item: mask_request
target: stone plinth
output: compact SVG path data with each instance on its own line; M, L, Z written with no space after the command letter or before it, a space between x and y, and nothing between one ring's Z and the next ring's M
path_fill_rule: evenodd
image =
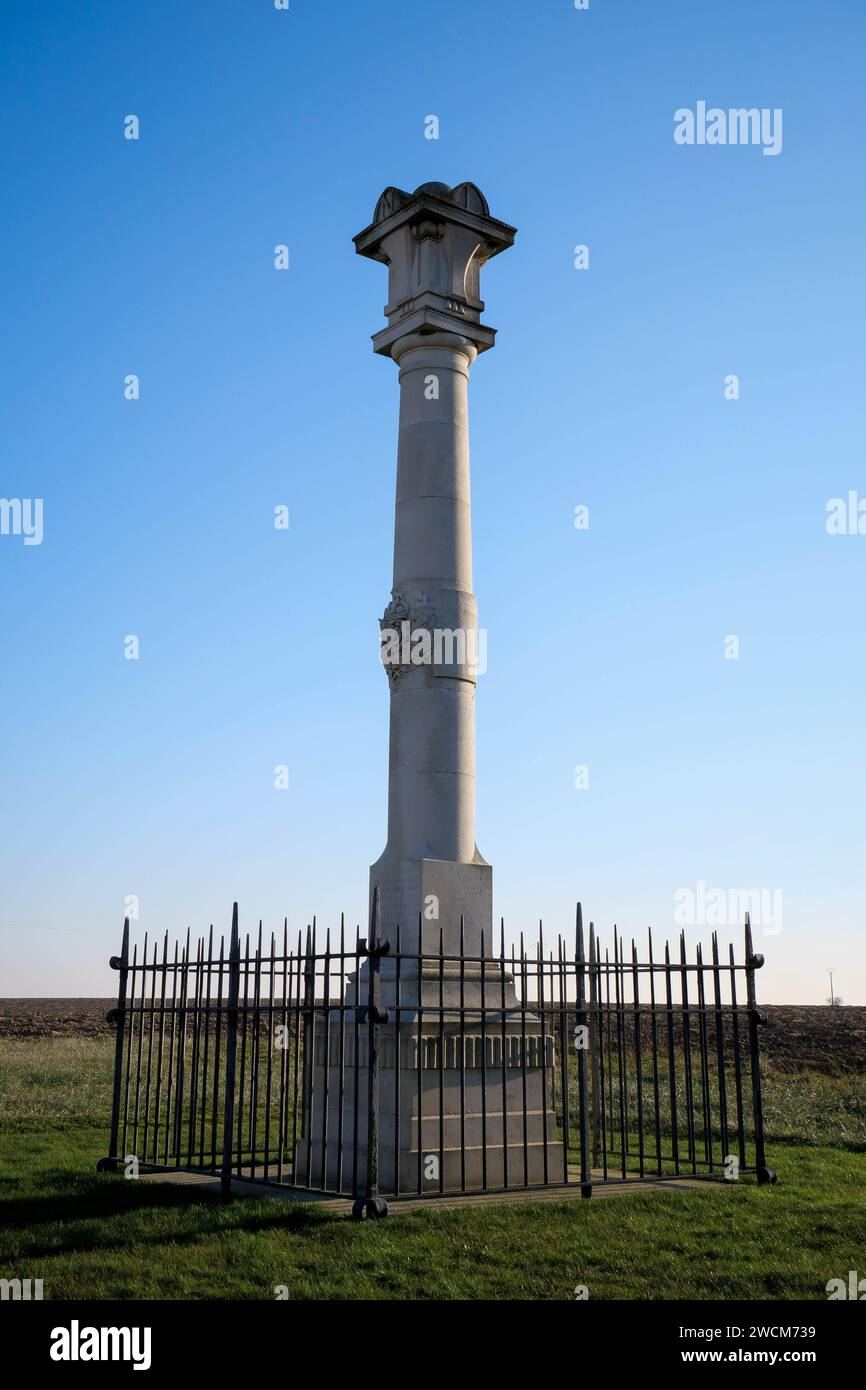
M502 1021L486 1020L484 1035L473 1022L462 1036L458 1029L426 1033L423 1016L414 1030L389 1024L380 1028L379 1183L382 1192L437 1191L441 1185L447 1191L539 1183L562 1180L563 1154L550 1101L555 1085L553 1038L542 1038L538 1022L527 1019L526 1025L507 1015L503 1039ZM311 1151L306 1137L299 1143L296 1158L297 1182L345 1192L353 1189L355 1106L354 1025L348 1013L343 1040L343 1094L340 1100L340 1026L335 1020L313 1040ZM368 1157L368 1042L366 1026L361 1028L358 1040L358 1111L357 1186L364 1189Z

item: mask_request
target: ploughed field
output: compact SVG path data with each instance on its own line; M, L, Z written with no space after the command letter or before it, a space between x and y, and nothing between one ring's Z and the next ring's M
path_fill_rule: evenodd
M843 1072L866 1072L866 1006L759 1005L767 1021L761 1032L762 1059L771 1069L783 1072L809 1071L831 1075ZM86 1038L113 1034L114 1028L105 1017L115 1001L109 998L25 999L0 999L0 1038L27 1038L50 1037ZM713 1041L711 1012L708 1016L709 1042Z
M0 998L0 1038L75 1037L81 1038L112 1034L116 1030L107 1020L107 1013L117 1002L109 998Z

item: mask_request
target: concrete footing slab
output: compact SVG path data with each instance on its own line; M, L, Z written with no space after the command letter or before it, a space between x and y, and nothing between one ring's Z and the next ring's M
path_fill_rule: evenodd
M579 1182L579 1171L575 1169L572 1181L566 1184L462 1194L386 1197L389 1215L406 1214L424 1210L458 1210L471 1207L543 1203L582 1200ZM309 1205L336 1217L351 1217L353 1206L353 1198L260 1181L252 1177L232 1180L232 1197L269 1197L299 1205ZM603 1182L599 1173L593 1187L591 1202L617 1196L688 1190L716 1191L731 1185L715 1177L659 1177L616 1179ZM218 1196L221 1189L220 1179L211 1174L174 1171L142 1174L139 1181L187 1185L202 1193Z

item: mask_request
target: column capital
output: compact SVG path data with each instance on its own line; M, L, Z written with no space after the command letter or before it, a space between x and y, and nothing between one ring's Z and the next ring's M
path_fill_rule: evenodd
M479 350L474 342L465 335L439 331L417 331L404 334L394 341L390 349L390 357L401 366L405 355L423 350L426 356L434 349L459 354L466 359L466 372L473 363Z
M354 238L356 253L386 264L389 269L388 303L384 310L389 325L372 337L375 352L391 357L394 344L410 333L457 333L481 352L493 346L496 330L481 323L480 270L487 260L512 246L517 229L490 216L487 200L473 183L463 183L453 188L441 183L424 183L411 194L389 186L378 200L372 224Z

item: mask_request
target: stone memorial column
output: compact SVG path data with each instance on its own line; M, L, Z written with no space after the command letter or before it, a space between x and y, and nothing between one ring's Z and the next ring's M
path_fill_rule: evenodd
M462 913L466 957L479 956L483 931L488 954L492 944L492 870L478 851L475 836L475 688L479 655L483 654L473 591L468 414L468 373L478 354L493 346L495 332L481 322L480 269L487 260L512 245L515 229L492 218L482 193L470 182L453 188L433 182L409 194L389 187L379 200L372 225L354 239L357 252L388 265L387 327L373 337L374 349L399 364L400 406L392 596L382 619L382 657L390 684L390 735L387 846L371 869L370 890L378 886L383 935L392 937L399 922L403 951L437 951L441 927L446 954L458 954Z
M539 1016L519 1006L510 972L500 970L492 923L492 870L478 851L475 836L475 691L480 652L472 572L468 404L469 372L478 355L493 346L495 331L480 322L479 272L484 262L512 245L516 230L490 216L486 200L474 184L427 184L410 194L390 187L380 197L372 224L355 238L356 251L389 267L387 326L373 337L374 349L399 367L400 403L392 593L381 621L382 657L391 691L387 845L370 872L370 900L378 889L380 932L401 955L399 982L393 953L378 957L375 987L387 1021L378 1023L379 1059L375 1073L378 1171L382 1192L468 1188L538 1182L563 1167L551 1103L554 1050ZM372 984L369 961L347 985L344 1011L330 1013L310 1043L309 1107L294 1162L316 1186L345 1188L347 1174L367 1165L369 1050L366 1026L357 1027ZM342 1093L333 1083L341 1068L349 1081ZM423 967L411 959L424 951Z

